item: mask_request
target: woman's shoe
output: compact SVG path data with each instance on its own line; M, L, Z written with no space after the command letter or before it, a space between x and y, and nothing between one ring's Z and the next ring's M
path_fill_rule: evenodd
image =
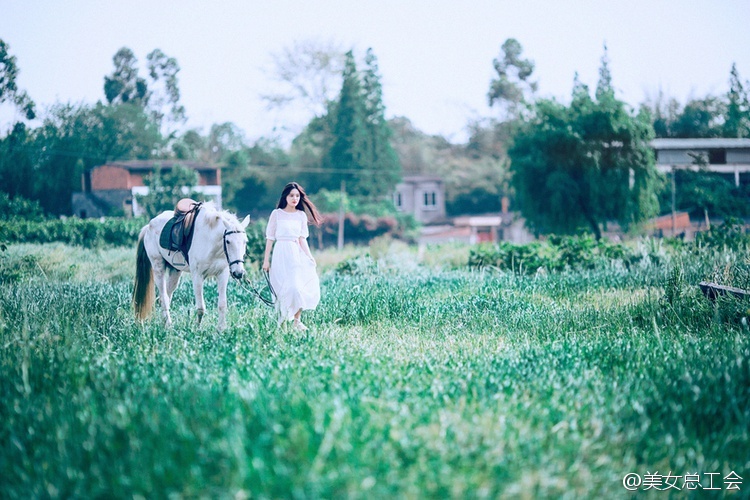
M306 331L308 328L299 320L295 319L294 322L294 328L300 331Z

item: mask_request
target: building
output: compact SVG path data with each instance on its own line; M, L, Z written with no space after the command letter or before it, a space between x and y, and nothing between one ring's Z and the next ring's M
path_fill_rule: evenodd
M679 139L667 138L652 140L651 144L656 153L656 161L657 169L663 173L669 173L676 169L706 170L707 171L731 176L736 187L750 182L750 139L712 138L691 138Z
M74 193L72 201L73 214L83 218L111 215L140 216L144 212L138 205L136 195L148 195L148 189L143 182L145 177L157 170L164 172L176 165L196 170L199 176L199 185L193 187L194 191L200 192L208 200L213 200L220 209L222 203L221 174L219 167L197 162L170 160L160 160L156 161L131 161L109 162L86 171L82 176L82 191Z
M401 183L397 184L394 196L394 204L398 211L410 213L414 216L415 220L423 224L442 222L446 220L445 198L444 183L441 177L420 175L421 176L408 176L403 178Z

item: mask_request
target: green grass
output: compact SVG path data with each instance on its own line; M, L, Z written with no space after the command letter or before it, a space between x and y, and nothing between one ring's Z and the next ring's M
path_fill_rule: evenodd
M303 333L277 327L271 313L245 289L231 283L227 331L216 333L215 286L207 285L208 311L201 328L192 323L192 289L184 282L175 294L172 330L164 328L157 316L139 326L130 311L133 250L89 251L59 246L13 245L2 255L0 297L0 498L81 497L426 498L516 497L627 498L621 479L628 472L747 474L750 470L750 333L747 328L748 304L729 299L708 303L692 284L710 276L745 276L742 256L678 256L661 265L530 276L462 269L454 263L463 250L450 248L447 256L420 257L414 249L377 250L375 263L350 274L337 274L335 252L320 255L323 299L317 311L304 314L311 331ZM349 248L344 258L367 258Z

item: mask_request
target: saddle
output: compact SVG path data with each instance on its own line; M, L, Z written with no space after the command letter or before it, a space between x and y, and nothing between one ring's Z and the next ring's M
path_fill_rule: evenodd
M192 243L194 226L195 219L202 205L202 202L197 202L191 199L185 198L179 201L176 206L174 211L174 215L165 225L160 234L160 246L169 252L179 252L183 255L185 262L189 265L188 253Z

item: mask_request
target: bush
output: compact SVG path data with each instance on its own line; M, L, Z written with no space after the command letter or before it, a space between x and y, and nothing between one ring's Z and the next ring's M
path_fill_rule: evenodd
M729 217L720 225L715 225L708 231L697 233L695 243L699 246L707 246L720 248L724 247L733 250L745 250L748 246L748 237L744 232L744 227L742 221L733 217Z
M364 244L377 237L388 234L395 238L409 239L412 229L411 220L407 218L401 218L391 215L377 217L369 215L357 215L353 213L346 213L344 217L344 233L346 243ZM337 241L338 233L338 214L329 214L323 214L323 223L320 229L323 235L324 245L332 245Z
M138 235L145 222L141 219L110 218L104 219L87 219L69 218L37 221L31 220L6 220L0 221L0 242L11 243L43 243L58 242L91 248L130 246L137 242Z
M38 201L34 200L29 200L20 196L17 196L11 199L8 193L0 192L0 212L5 220L27 220L40 221L44 219L44 213Z
M470 250L468 266L474 268L492 267L524 273L533 273L542 268L551 271L557 271L567 269L593 269L605 262L620 260L628 266L640 260L644 256L631 250L623 244L613 243L603 240L597 241L589 236L576 237L572 236L551 236L546 242L537 241L522 245L505 242L494 244L481 244Z

